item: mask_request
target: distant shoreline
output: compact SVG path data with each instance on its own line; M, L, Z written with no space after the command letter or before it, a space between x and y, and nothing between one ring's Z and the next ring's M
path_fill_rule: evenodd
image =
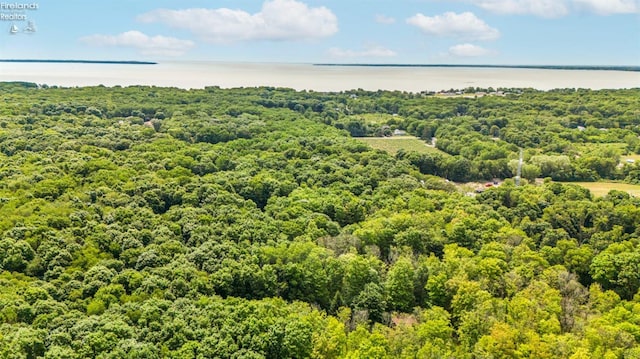
M93 64L114 64L137 65L157 65L157 62L141 61L122 61L100 60L53 60L31 59L0 59L0 62L21 63L70 63Z
M588 70L611 71L623 71L640 72L640 66L611 66L571 65L481 65L477 64L473 65L465 64L393 64L341 63L317 63L312 66L343 67L404 67L409 68L413 67L418 68L496 68L519 69L566 70Z
M585 70L608 71L619 71L640 72L640 66L631 65L625 66L589 65L510 65L488 64L396 64L390 63L386 64L364 63L312 63L311 66L322 67L369 67L392 68L478 68L501 69L525 69L548 70ZM60 63L83 64L108 64L131 65L158 65L158 62L148 61L96 60L72 60L50 59L0 59L0 63Z
M16 81L29 82L51 86L130 86L137 85L175 87L188 89L215 86L227 88L264 86L330 92L358 89L371 90L394 90L411 92L438 91L451 89L480 88L531 88L541 90L565 88L609 89L638 88L640 84L640 71L562 70L515 68L442 67L428 66L417 67L364 66L314 66L310 64L286 64L191 62L162 62L152 66L139 66L123 64L99 65L87 65L71 63L26 63L10 62L0 63L0 81Z

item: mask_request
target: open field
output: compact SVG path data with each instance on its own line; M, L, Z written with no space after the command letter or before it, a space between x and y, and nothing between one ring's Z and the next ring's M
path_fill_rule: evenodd
M623 183L611 182L569 182L571 183L579 185L586 188L590 190L594 196L599 197L606 195L610 190L616 190L625 191L634 196L640 196L640 185L635 185Z
M408 151L415 151L421 153L426 153L437 152L446 155L447 154L433 147L428 145L423 141L418 138L411 136L396 136L392 137L361 137L356 139L366 143L376 149L380 149L394 155L401 149Z
M581 154L587 154L596 152L598 153L604 151L612 150L616 153L620 154L624 153L627 146L627 143L583 143L579 144L573 144L573 147Z
M586 154L603 151L612 150L620 155L620 163L625 163L628 159L638 162L640 161L640 154L624 154L627 149L627 143L589 143L587 144L577 144L573 146L582 154Z
M617 151L623 152L627 146L627 144L623 142L616 142L612 143L574 143L573 145L578 151L588 153L588 152L599 151L610 149L613 149Z
M620 158L621 162L623 163L628 159L635 160L633 161L640 162L640 155L638 154L631 154L629 155L622 155Z
M399 122L403 121L403 117L397 115L393 115L384 113L366 113L364 114L353 115L347 117L348 119L359 120L364 120L364 122L368 124L383 125L387 124L391 120Z

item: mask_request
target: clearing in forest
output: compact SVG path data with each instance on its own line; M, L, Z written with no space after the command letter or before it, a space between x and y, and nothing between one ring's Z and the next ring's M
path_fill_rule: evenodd
M627 159L633 161L633 163L638 162L640 162L640 154L631 154L627 155L622 155L620 160L622 164L623 163L628 163Z
M355 139L366 143L375 149L383 150L393 155L395 155L400 149L404 149L406 151L413 151L421 153L430 153L437 152L447 156L447 154L429 145L425 141L413 136L395 136L391 137L360 137Z
M590 190L594 196L598 197L605 196L611 190L615 190L624 191L636 197L640 196L640 185L636 185L623 183L613 182L569 182L571 183L579 185Z

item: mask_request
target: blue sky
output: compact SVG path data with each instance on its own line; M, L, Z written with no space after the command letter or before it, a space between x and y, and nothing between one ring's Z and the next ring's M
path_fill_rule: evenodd
M41 0L17 2L9 1L0 3L0 25L7 29L0 36L0 58L84 59L99 60L210 61L277 62L402 63L604 65L640 65L640 0L288 0L116 0L89 2L85 0ZM37 9L9 9L10 4L38 4ZM28 21L32 21L37 32L25 33ZM20 30L17 34L9 34L13 24Z

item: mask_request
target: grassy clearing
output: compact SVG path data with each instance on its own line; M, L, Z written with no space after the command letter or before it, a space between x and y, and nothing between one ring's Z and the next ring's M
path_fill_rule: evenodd
M428 153L437 152L446 155L447 154L433 147L428 145L423 141L418 138L411 136L396 136L392 137L361 137L356 139L366 143L375 149L383 150L393 155L395 155L400 149L404 149L406 151L413 151L421 153Z
M627 143L605 143L601 144L597 143L591 143L587 144L579 144L573 145L580 154L584 155L596 152L600 152L604 150L612 150L620 155L620 162L625 163L629 159L639 162L640 160L640 154L624 154L627 150Z
M632 195L636 197L640 196L640 185L635 185L623 183L611 182L569 182L571 183L579 185L590 190L594 196L599 197L606 195L611 190L616 190L625 191Z
M620 155L625 152L626 147L626 143L587 143L585 144L573 144L573 146L580 154L585 155L590 154L596 152L598 153L603 151L612 150L616 153Z
M621 161L622 163L626 162L627 159L629 159L633 160L637 162L640 162L640 154L633 154L629 155L622 155L621 157Z
M397 123L401 122L405 119L401 116L396 116L388 114L376 113L368 113L366 114L361 114L349 116L349 119L359 120L363 120L366 124L384 125L388 123L391 119Z

